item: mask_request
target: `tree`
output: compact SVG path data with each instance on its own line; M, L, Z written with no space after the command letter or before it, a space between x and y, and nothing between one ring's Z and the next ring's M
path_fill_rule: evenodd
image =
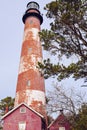
M76 114L79 110L79 109L84 102L86 102L85 100L85 96L86 96L84 92L84 94L78 91L77 93L73 87L73 89L69 89L67 90L64 88L57 85L56 86L55 84L54 89L53 91L48 91L47 98L48 99L47 106L47 110L49 115L53 113L55 113L61 110L61 109L65 111L66 111L66 113L68 112L74 115L76 115Z
M1 117L2 116L5 114L7 114L5 113L13 109L14 105L14 98L10 97L5 97L7 98L1 99L0 104L0 130L4 129L3 128Z
M13 109L14 105L14 98L11 97L7 97L3 99L0 101L0 106L1 116L5 114L7 110L8 111L9 111Z
M85 100L84 101L85 96L85 93L83 94L77 92L76 93L74 89L68 90L68 92L63 89L62 87L58 87L57 85L55 86L54 87L54 91L49 91L48 96L48 101L47 106L48 114L50 115L54 113L58 113L58 111L63 110L64 110L65 114L67 118L71 124L72 128L74 128L74 130L86 130L87 128L86 121L87 123L87 104Z
M73 130L86 130L87 128L87 103L83 103L85 104L82 104L81 108L79 110L78 114L75 116L71 116L70 120L73 128L75 129Z
M57 75L58 76L58 80L63 80L61 79L67 78L71 76L76 79L85 78L86 81L87 77L87 4L86 0L55 0L57 1L52 1L52 2L46 5L45 9L47 12L46 16L52 21L50 24L50 30L44 29L40 33L41 41L42 39L44 49L51 52L52 55L55 55L64 59L64 55L66 58L67 59L73 57L71 56L76 56L76 61L74 62L69 62L71 63L67 66L65 66L62 62L62 65L59 61L57 64L50 63L50 59L44 60L44 64L40 63L38 63L39 67L42 68L42 69L44 73L44 77L46 78Z

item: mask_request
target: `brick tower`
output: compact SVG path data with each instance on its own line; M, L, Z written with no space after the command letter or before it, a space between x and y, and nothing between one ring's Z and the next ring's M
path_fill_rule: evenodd
M44 79L41 75L37 67L38 63L42 61L42 52L40 40L39 36L40 26L41 25L43 21L43 17L41 15L39 10L39 6L38 3L34 2L29 2L27 5L27 9L22 19L25 26L24 27L24 32L22 48L20 60L19 70L18 77L17 85L16 89L15 106L16 108L19 104L24 103L39 113L46 117L45 106L45 92Z

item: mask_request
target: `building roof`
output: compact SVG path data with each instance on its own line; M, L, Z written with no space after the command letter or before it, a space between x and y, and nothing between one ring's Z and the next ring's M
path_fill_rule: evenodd
M12 110L7 113L1 118L2 120L13 112L17 109L23 105L36 114L40 117L44 119L44 116L37 112L33 109L30 107L26 105L28 104L22 103L20 104L16 107L12 109Z
M65 122L69 122L68 121L66 117L62 112L57 118L53 121L52 122L48 127L49 128L53 125L55 125L53 124L57 121L60 125L61 124Z

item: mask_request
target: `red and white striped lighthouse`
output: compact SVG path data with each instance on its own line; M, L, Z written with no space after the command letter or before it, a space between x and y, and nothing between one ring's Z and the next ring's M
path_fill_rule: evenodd
M16 92L15 103L15 107L16 107L21 103L25 103L30 107L39 113L46 117L45 102L45 90L44 79L41 75L37 67L38 63L42 61L42 50L39 35L40 27L41 23L42 25L43 19L41 15L39 10L39 6L38 3L34 2L29 2L27 5L27 9L22 19L24 24L25 24L24 31L23 41L21 54L20 61L18 77Z

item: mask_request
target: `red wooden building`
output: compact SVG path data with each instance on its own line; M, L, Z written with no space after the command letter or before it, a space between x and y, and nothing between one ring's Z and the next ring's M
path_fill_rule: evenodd
M56 119L57 120L55 120L48 126L48 130L72 130L70 128L70 124L66 117L63 113L62 110L60 114Z
M26 105L27 104L22 103L16 107L12 110L3 116L4 123L3 130L43 130L41 129L45 130L46 126L45 124L45 120L43 116L31 108Z

